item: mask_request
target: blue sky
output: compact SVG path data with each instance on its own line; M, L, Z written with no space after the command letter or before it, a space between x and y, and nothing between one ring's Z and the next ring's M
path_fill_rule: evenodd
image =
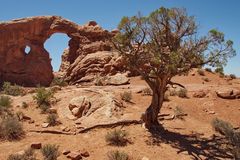
M14 0L6 0L1 2L0 9L0 21L5 21L18 18L43 15L58 15L71 20L79 24L84 24L90 20L96 20L103 28L111 30L116 28L122 16L132 16L140 11L143 15L147 15L152 11L162 6L167 7L185 7L190 15L194 15L199 24L200 34L206 34L208 30L215 28L225 33L227 39L230 39L234 41L234 47L237 51L238 55L230 60L228 64L225 68L225 73L233 73L240 76L240 23L239 19L240 15L240 0L87 0ZM45 43L45 47L49 52L52 59L52 63L54 70L58 70L61 60L61 55L63 51L68 45L68 37L65 35L59 34L55 34Z

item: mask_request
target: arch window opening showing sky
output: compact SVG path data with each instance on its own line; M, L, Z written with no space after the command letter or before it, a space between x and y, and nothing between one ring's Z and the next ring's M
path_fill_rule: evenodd
M47 50L49 54L51 59L51 62L53 69L54 72L60 71L59 70L61 63L62 60L61 57L65 49L68 48L68 43L70 39L66 34L60 33L56 33L52 35L51 36L44 44L45 49Z

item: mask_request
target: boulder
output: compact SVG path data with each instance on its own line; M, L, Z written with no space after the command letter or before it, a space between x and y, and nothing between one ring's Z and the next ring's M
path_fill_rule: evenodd
M29 146L33 149L41 149L42 148L42 144L39 142L35 142L33 143Z
M90 156L89 152L85 150L81 150L80 153L81 151L81 156L84 157L89 157Z
M76 97L71 100L68 107L71 111L74 116L79 118L83 116L87 113L91 106L91 102L90 101L87 97L83 96L79 96L81 97Z
M217 96L224 99L233 99L240 98L240 90L236 89L228 88L224 88L226 89L221 89L216 91Z
M106 78L106 84L109 85L124 85L129 84L130 80L125 74L121 74L119 73L113 76L110 76Z
M63 150L62 153L63 155L67 155L72 151L68 150Z
M198 98L204 98L207 94L207 92L203 90L198 91L194 92L193 97Z
M82 158L81 153L79 152L69 152L71 153L67 154L67 158L68 158L72 160L81 160Z

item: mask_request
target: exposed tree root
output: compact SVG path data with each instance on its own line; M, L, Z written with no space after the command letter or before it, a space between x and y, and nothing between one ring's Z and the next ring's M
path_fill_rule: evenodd
M83 129L77 132L80 133L84 133L94 129L101 128L114 128L121 125L130 125L134 124L134 125L138 124L142 124L142 121L140 120L122 120L124 121L120 121L113 123L103 124L99 124Z
M75 133L70 132L66 132L55 130L28 130L28 132L42 133L56 134L70 135L74 135Z
M84 133L85 133L91 130L95 129L99 128L97 129L104 128L114 128L118 126L130 125L135 124L133 125L142 124L142 121L140 120L122 120L124 121L120 121L112 123L103 124L99 124L83 129L79 131L78 132L77 130L77 134ZM47 130L28 130L28 132L43 133L54 134L71 135L75 135L76 133L70 132L65 132L57 130L49 130L45 129Z

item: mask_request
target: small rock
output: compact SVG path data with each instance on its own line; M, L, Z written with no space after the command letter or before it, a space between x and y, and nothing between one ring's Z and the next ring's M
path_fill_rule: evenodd
M149 158L145 157L143 157L142 160L149 160Z
M36 149L41 149L42 148L42 144L38 142L35 142L31 144L31 148Z
M81 156L85 157L89 157L90 155L88 151L84 150L81 151Z
M64 155L68 155L70 152L70 150L63 150L62 153Z
M70 130L68 127L64 126L62 126L61 129L62 131L69 132Z
M23 115L22 119L25 120L31 120L31 117L24 115Z
M205 91L201 90L196 92L193 94L193 97L198 98L204 98L207 94Z
M48 109L49 113L55 113L56 114L57 113L57 109L53 108L50 108Z
M82 158L81 154L78 152L72 152L68 154L67 157L68 158L72 160L81 160Z
M31 124L36 122L33 120L29 120L28 123Z
M72 110L72 114L77 117L79 116L80 112L80 108L73 108Z
M42 128L47 128L49 125L49 123L44 123L40 126L42 126Z
M23 150L18 152L15 154L22 156L25 154L25 151Z
M209 111L208 114L215 114L215 111Z
M173 120L175 117L175 115L173 115L169 118Z

